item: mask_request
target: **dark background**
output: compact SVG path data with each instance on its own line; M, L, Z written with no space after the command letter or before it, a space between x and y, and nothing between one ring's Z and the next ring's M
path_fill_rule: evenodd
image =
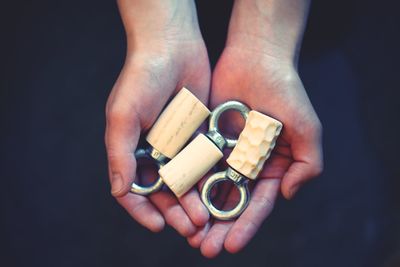
M159 234L153 234L140 226L111 198L106 169L106 156L103 142L104 122L104 108L107 96L122 66L125 53L125 37L115 2L107 0L73 1L2 1L0 5L0 63L0 144L1 150L0 167L1 181L0 204L0 266L253 266L373 266L400 267L400 163L396 154L399 149L399 54L400 19L395 1L315 1L312 6L300 62L300 72L310 97L324 125L325 170L323 175L303 188L293 201L279 200L274 211L249 245L235 256L225 253L213 260L205 259L169 227ZM213 65L223 48L231 1L198 0L200 22Z

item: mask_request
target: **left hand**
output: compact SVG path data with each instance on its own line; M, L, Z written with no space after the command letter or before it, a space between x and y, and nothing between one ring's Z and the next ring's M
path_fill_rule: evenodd
M304 182L317 175L322 171L321 124L312 106L294 65L289 61L274 57L266 53L241 46L230 45L226 47L219 61L213 74L211 97L210 101L212 107L229 100L237 100L245 103L254 109L280 120L284 124L282 132L272 153L258 179L254 184L250 202L247 208L237 220L228 222L216 221L207 225L192 236L188 238L188 242L195 247L200 247L203 255L207 257L213 257L219 254L223 247L229 252L234 253L242 249L250 240L272 210L280 188L285 198L290 199ZM238 195L234 188L224 192L226 206L236 202ZM232 128L239 128L240 117L234 116L228 120Z

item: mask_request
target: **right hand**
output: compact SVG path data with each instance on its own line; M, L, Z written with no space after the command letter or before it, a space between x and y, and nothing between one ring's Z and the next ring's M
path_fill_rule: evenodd
M148 130L155 121L168 100L175 93L184 86L190 89L205 105L208 100L210 81L210 68L207 52L198 26L196 12L193 1L184 1L173 0L163 1L141 0L119 0L118 4L125 28L127 37L127 54L124 66L111 92L107 102L106 113L107 122L105 137L108 159L110 180L112 185L112 194L134 219L152 231L156 232L162 230L166 223L172 226L182 235L187 237L196 232L197 226L203 226L209 219L208 212L202 203L197 191L193 189L178 200L171 192L156 192L147 197L129 193L130 187L136 176L136 160L134 155L141 132Z

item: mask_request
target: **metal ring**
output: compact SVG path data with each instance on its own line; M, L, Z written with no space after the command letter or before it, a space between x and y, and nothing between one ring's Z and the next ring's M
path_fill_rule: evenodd
M226 111L231 109L239 111L243 118L246 120L248 116L248 114L250 110L246 105L238 101L228 101L224 103L223 103L218 106L212 111L211 116L209 122L209 131L215 131L219 132L218 124L220 116L222 115L222 113ZM225 138L226 142L226 147L231 148L232 148L236 145L237 141L236 139Z
M240 199L237 205L232 209L227 211L218 209L212 204L210 196L212 187L216 184L220 182L228 180L231 181L230 179L226 177L226 171L216 173L209 178L205 183L202 189L201 196L202 201L209 211L211 215L217 219L222 220L231 220L237 217L244 211L248 204L249 200L249 193L247 185L247 182L239 184L235 184L239 191L240 195Z
M137 184L134 182L132 183L130 191L133 193L141 195L147 195L154 192L159 191L162 187L164 183L160 176L159 176L155 182L147 186L141 186ZM138 159L142 158L146 158L150 159L157 164L158 169L160 169L164 164L163 162L155 160L155 159L150 156L149 151L150 150L143 149L139 149L135 151L135 158Z

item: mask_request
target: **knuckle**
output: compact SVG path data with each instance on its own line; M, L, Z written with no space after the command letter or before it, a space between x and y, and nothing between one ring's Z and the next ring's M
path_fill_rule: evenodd
M312 136L318 137L322 135L323 127L321 121L317 118L319 117L315 117L312 121L308 123L308 133L306 133L309 137L311 133L311 137Z
M314 130L317 134L318 136L322 135L323 130L323 126L320 120L317 117L317 119L314 126Z
M321 122L317 117L314 123L314 131L319 132L317 133L322 133L323 129L323 127Z
M320 176L322 174L324 166L323 168L323 162L321 161L313 165L312 170L311 168L311 173L312 177L315 177L313 178Z
M116 150L113 146L107 146L107 154L108 160L112 162L116 160L118 156L118 154Z
M140 127L142 123L140 118L140 114L137 112L135 107L133 107L125 105L112 105L106 113L106 122L107 130L110 131L117 128L124 127L126 130L125 126L133 127Z
M117 107L110 107L107 112L106 114L107 122L111 123L116 122L126 122L131 116L128 111L125 110Z
M309 139L320 138L322 135L323 128L322 124L316 115L315 117L311 118L306 118L297 120L295 123L295 127L294 127L296 135L300 136L303 138Z

